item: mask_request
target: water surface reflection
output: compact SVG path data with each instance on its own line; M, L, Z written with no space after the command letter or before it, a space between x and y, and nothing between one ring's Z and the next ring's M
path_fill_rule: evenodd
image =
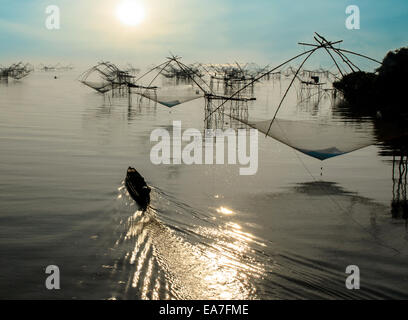
M253 279L262 277L266 271L266 267L255 258L254 251L250 244L255 243L261 247L266 245L252 234L244 231L242 226L231 221L224 222L218 225L210 223L202 225L194 225L187 229L177 226L167 226L161 221L155 209L150 208L145 212L137 211L123 223L125 231L116 242L115 246L128 248L122 260L116 262L115 265L121 264L123 268L120 272L126 278L121 278L120 282L124 284L124 292L118 293L116 298L173 299L259 299ZM119 198L130 203L127 193L121 186ZM223 212L233 213L228 209L224 208ZM186 240L186 233L190 240Z

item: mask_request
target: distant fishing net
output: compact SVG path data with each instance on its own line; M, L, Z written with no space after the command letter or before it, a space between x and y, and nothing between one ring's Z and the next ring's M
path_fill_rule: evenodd
M200 89L191 85L185 85L181 86L162 87L158 88L153 92L150 90L142 90L135 92L141 96L159 103L165 106L170 108L186 102L201 98L205 95Z
M349 122L340 124L327 123L314 121L302 120L286 120L276 118L270 128L271 120L259 121L247 121L246 124L291 147L307 155L320 160L324 160L341 155L372 145L375 141L373 135L367 135L367 132L355 124Z
M29 75L34 69L30 64L24 64L21 62L17 63L15 63L7 67L1 67L0 65L0 78L5 79L11 78L16 80L20 80Z
M114 87L111 83L86 81L83 81L82 83L87 86L101 93L105 93L113 89Z
M121 70L115 65L109 62L100 62L95 66L91 68L85 72L80 76L79 81L85 85L101 93L105 93L109 91L132 83L134 77L129 70Z

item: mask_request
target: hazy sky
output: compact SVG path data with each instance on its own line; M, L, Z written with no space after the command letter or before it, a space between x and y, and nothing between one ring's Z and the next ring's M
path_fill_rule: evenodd
M33 62L62 62L87 63L105 59L117 62L130 62L136 65L159 62L171 52L182 56L186 62L206 62L253 61L261 63L280 62L304 49L296 45L298 41L313 41L313 32L317 31L331 39L344 39L343 46L382 59L388 50L407 45L408 15L408 0L356 0L352 1L336 0L293 0L289 1L263 0L246 1L242 0L139 0L147 13L142 23L133 27L125 25L117 18L116 7L124 0L0 0L0 63L18 60ZM50 31L45 28L45 8L49 5L59 5L61 12L61 29ZM361 30L348 30L345 26L346 15L345 10L349 4L359 5L361 15Z

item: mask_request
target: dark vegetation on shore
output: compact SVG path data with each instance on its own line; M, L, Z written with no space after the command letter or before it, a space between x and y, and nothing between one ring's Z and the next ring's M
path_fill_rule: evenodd
M360 71L345 75L341 80L334 83L333 86L338 90L342 92L347 103L349 103L351 108L358 110L367 116L377 115L378 111L384 116L404 116L408 115L408 111L406 107L406 92L408 76L408 47L404 47L388 53L383 60L382 65L372 73Z
M343 102L337 106L339 111L346 117L358 120L370 118L374 126L374 132L380 148L380 155L392 157L392 163L393 199L391 203L391 214L394 219L404 219L408 225L407 177L408 173L408 113L406 96L408 75L408 46L388 53L383 60L382 65L372 73L359 71L346 75L339 81L333 84L334 88L342 92L344 97Z
M344 102L339 107L344 115L349 116L356 119L366 117L372 118L376 135L379 142L383 147L382 155L404 156L408 155L408 123L407 92L408 70L408 46L394 51L390 51L384 58L381 66L372 73L359 71L344 76L341 80L334 83L333 86L338 90L342 92L344 96Z

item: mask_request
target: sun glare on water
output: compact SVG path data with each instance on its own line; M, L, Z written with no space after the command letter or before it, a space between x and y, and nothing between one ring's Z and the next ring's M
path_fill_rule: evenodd
M116 15L120 22L126 25L130 26L134 26L138 25L144 21L145 17L145 10L143 6L139 1L133 0L125 0L118 5L116 9Z
M225 207L221 207L216 210L216 211L221 214L228 215L233 215L234 213L233 211Z

